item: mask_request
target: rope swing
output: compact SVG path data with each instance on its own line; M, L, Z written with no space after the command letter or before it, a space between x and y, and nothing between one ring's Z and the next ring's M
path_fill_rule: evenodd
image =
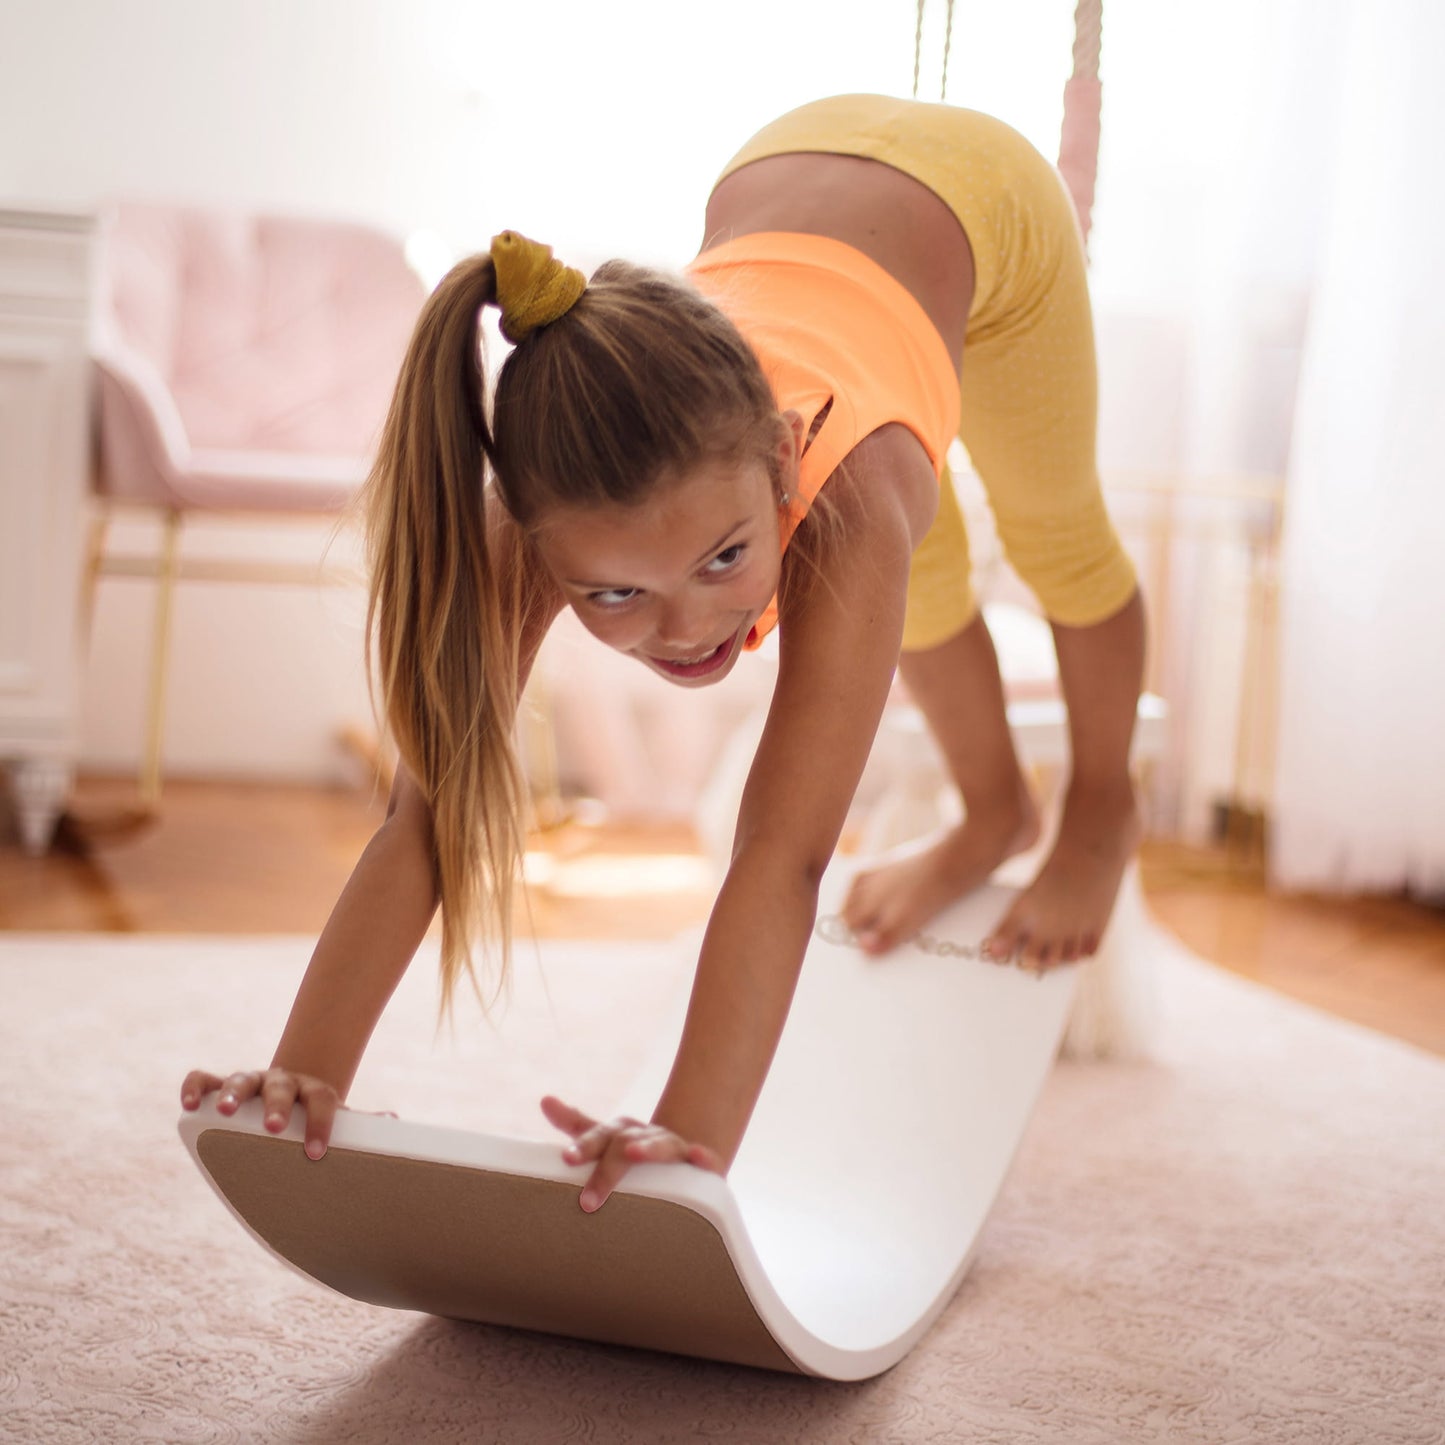
M1085 244L1090 232L1097 174L1102 96L1099 74L1102 22L1102 0L1078 0L1074 14L1073 69L1064 89L1064 112L1057 165L1073 199ZM946 0L945 29L939 100L945 102L955 5L955 0ZM917 0L912 98L919 99L922 41L926 0Z
M1058 165L1075 203L1085 244L1090 232L1098 163L1102 93L1099 71L1102 21L1102 0L1079 0L1075 12L1075 37L1073 49L1073 72L1064 89L1064 109Z

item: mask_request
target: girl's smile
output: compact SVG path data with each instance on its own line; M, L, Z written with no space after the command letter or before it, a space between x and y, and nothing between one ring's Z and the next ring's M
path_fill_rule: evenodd
M645 502L635 505L556 507L547 512L534 534L538 551L585 627L606 645L635 657L668 680L682 686L711 685L731 671L751 628L776 593L781 568L778 501L768 467L755 463L706 465L682 480L660 484Z

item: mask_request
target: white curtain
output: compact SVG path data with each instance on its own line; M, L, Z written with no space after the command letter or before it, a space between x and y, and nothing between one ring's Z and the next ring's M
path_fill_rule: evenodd
M1294 427L1282 583L1281 702L1271 871L1281 885L1322 889L1398 890L1445 896L1445 276L1445 90L1438 65L1445 52L1445 9L1435 0L1354 0L1344 34L1336 160Z
M1155 658L1150 679L1170 705L1170 747L1152 772L1149 799L1154 827L1197 840L1208 835L1220 801L1259 806L1268 787L1269 684L1258 662L1268 637L1259 620L1259 558L1268 548L1271 504L1243 498L1282 490L1328 176L1342 0L1220 0L1206 8L1170 0L1105 0L1103 42L1104 104L1098 204L1091 246L1091 276L1100 363L1100 463L1115 520L1141 562ZM1146 505L1137 486L1167 487L1170 500ZM1166 545L1151 529L1167 508L1172 538Z

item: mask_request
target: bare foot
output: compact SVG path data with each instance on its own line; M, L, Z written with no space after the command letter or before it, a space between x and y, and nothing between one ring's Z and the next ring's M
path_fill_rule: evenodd
M1041 830L1038 811L1021 776L1014 796L994 807L973 809L961 824L928 849L912 857L858 875L852 882L841 914L866 954L881 954L914 936L932 916L985 881L1004 860L1033 846Z
M1097 790L1071 788L1065 803L1059 834L1050 856L1029 888L1021 895L984 945L985 952L1001 959L1013 957L1032 967L1043 968L1091 956L1097 949L1114 904L1125 865L1137 847L1142 830L1132 788L1125 779L1119 787Z

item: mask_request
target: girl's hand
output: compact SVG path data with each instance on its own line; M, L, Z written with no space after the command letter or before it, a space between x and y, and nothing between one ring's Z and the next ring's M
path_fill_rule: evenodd
M207 1093L220 1089L217 1110L224 1115L231 1116L241 1104L254 1097L260 1096L265 1106L265 1128L277 1134L287 1127L293 1105L299 1100L306 1112L305 1151L312 1160L320 1159L326 1151L337 1110L343 1106L334 1086L318 1078L275 1067L265 1070L235 1073L223 1079L208 1072L197 1070L187 1075L182 1085L181 1100L184 1110L196 1110Z
M579 1200L583 1211L594 1212L601 1207L632 1164L646 1162L682 1162L720 1174L727 1172L723 1161L712 1149L700 1144L691 1144L664 1127L623 1116L604 1122L598 1121L553 1096L545 1096L540 1105L549 1122L571 1136L574 1142L563 1151L563 1161L572 1164L596 1161L596 1166L583 1189Z

